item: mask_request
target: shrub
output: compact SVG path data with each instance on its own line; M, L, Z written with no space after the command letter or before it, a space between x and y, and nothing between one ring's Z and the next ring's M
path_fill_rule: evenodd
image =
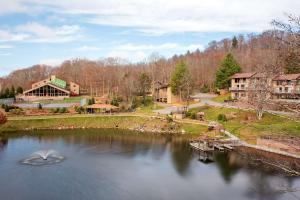
M3 124L7 122L7 118L5 114L0 111L0 124Z
M227 120L227 118L225 114L219 114L218 117L218 121L222 122L226 122Z
M42 104L40 102L38 105L38 109L42 109Z
M76 112L80 114L83 112L84 112L84 108L81 106L77 107L76 105L75 110Z
M192 111L190 111L190 110L186 112L186 117L188 117L192 119L196 119L196 112Z
M23 110L19 108L13 108L15 109L10 109L9 112L13 114L18 115L22 114L22 112Z
M68 112L67 108L64 107L59 109L59 113L64 113Z
M5 112L9 112L10 109L8 105L4 105L6 106L4 108Z
M5 109L5 104L2 104L1 107L3 109Z
M191 112L190 118L192 119L196 119L196 113L195 112Z
M167 122L169 123L173 122L173 118L171 116L167 115L166 118Z

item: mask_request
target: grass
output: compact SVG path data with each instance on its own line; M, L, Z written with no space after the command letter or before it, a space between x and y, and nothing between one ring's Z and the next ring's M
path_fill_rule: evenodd
M213 101L220 103L223 103L225 101L223 100L228 100L229 99L231 94L229 92L228 94L222 95L220 95L216 97L212 98L212 102Z
M74 97L66 98L62 100L40 100L35 102L37 102L45 104L56 103L80 103L80 101L84 98L80 96L76 97ZM28 103L32 103L34 102L30 102Z
M192 109L197 112L200 111L205 113L205 119L211 121L217 121L219 114L225 114L229 120L225 122L221 122L227 130L245 140L249 140L258 136L267 135L279 135L300 136L300 121L296 121L285 118L271 114L265 113L262 120L258 120L254 111L247 111L230 108L212 107L204 106L199 108Z
M157 110L165 108L159 105L151 104L153 105L144 106L140 106L142 107L137 108L136 112L139 113L153 113L154 110Z
M61 115L56 116L45 116L23 117L11 117L7 123L3 125L0 125L0 132L11 132L25 130L55 129L86 128L108 128L131 129L135 129L141 125L145 127L145 131L160 130L168 132L170 125L166 120L145 115L144 116L124 115ZM183 128L187 134L197 134L202 133L202 130L207 130L207 127L202 125L197 125L186 123L177 123L175 131L180 132Z

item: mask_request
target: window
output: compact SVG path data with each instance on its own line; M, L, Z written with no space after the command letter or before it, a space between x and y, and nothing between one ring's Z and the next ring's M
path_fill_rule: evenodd
M245 85L241 85L241 88L244 89L245 87Z
M290 88L286 87L284 88L285 92L288 92L290 90L288 89Z
M237 78L235 79L235 83L238 83L239 82Z
M279 91L282 92L282 87L279 87Z
M292 81L291 83L291 80L288 80L287 83L287 85L291 85Z
M243 82L246 82L246 78L243 78Z

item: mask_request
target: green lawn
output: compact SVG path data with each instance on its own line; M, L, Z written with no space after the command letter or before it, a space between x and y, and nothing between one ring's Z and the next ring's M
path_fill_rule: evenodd
M12 118L5 124L0 126L0 132L11 132L24 130L47 129L56 129L79 128L109 128L130 129L134 129L141 126L145 127L145 131L149 131L156 130L160 129L167 132L169 131L170 124L168 124L166 120L145 115L146 116L141 116L109 115L59 115L57 116L14 117ZM189 134L201 134L203 130L207 130L207 127L202 125L197 125L185 123L177 123L175 131L179 132L183 129Z
M197 112L200 111L205 113L205 119L211 121L218 121L218 114L225 114L228 120L227 122L221 122L227 130L240 137L243 139L249 139L254 138L258 136L265 135L285 135L300 136L300 121L296 121L285 118L267 113L265 113L262 120L257 120L256 115L254 111L247 111L229 108L213 107L204 106L199 108L192 109Z
M146 106L142 106L136 109L136 112L139 113L153 113L154 110L162 109L163 108L162 106L151 104L153 105Z
M84 98L80 96L76 97L74 97L66 98L62 100L40 100L35 102L38 102L43 104L58 103L80 103L80 101ZM34 103L33 101L32 103Z
M228 100L229 99L231 94L229 92L228 94L222 95L220 95L216 97L212 98L212 102L213 101L220 103L223 103L225 101L223 100Z

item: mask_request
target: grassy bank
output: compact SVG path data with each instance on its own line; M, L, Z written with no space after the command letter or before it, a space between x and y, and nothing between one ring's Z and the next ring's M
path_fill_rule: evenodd
M228 94L216 96L217 97L212 98L212 102L213 101L220 103L223 103L224 101L229 99L231 95L229 92Z
M204 126L196 124L182 123L169 123L167 120L154 117L146 116L127 116L117 115L113 116L107 115L108 116L94 115L59 115L57 116L27 117L18 117L10 118L6 124L0 126L0 132L9 132L25 130L53 129L58 129L97 128L116 128L123 129L140 130L141 128L145 131L158 132L181 132L183 128L187 134L200 134L208 128Z
M205 119L211 121L218 121L218 114L225 114L228 121L221 122L227 130L238 136L243 139L247 139L263 135L283 135L300 136L300 122L267 113L265 113L262 120L257 120L255 112L251 111L247 111L229 108L213 107L208 107L206 106L194 109L192 109L196 112L200 111L205 113Z

